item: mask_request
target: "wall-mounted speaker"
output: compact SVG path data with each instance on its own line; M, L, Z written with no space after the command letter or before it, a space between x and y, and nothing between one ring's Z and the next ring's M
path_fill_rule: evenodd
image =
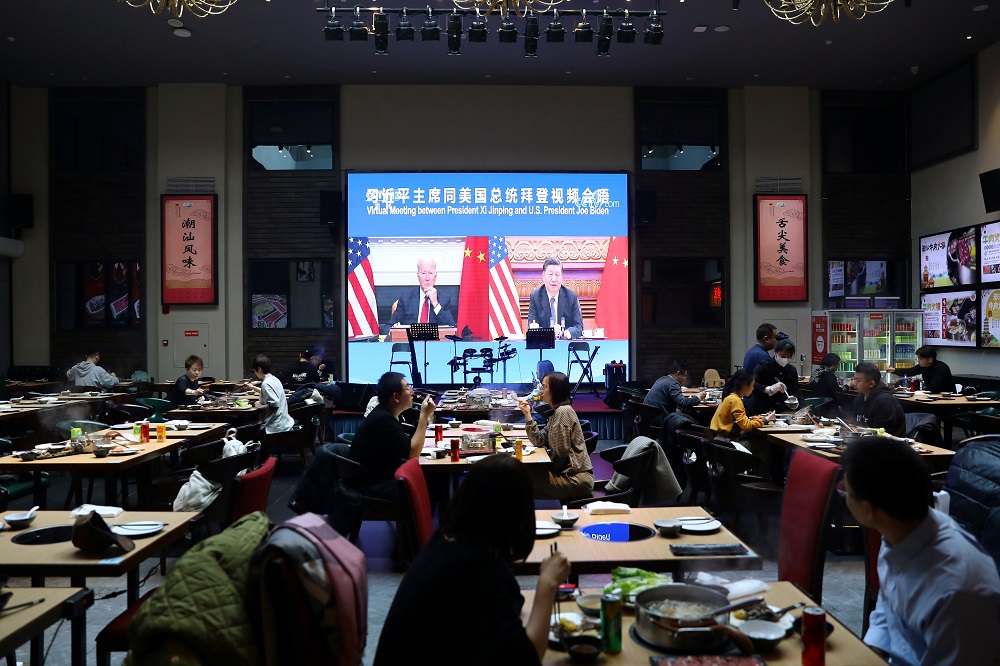
M980 174L980 178L983 198L986 212L989 213L1000 210L1000 169L995 169Z
M343 203L341 191L320 191L320 221L335 228L340 226L343 212Z
M7 219L10 227L33 228L34 217L33 208L33 196L29 194L9 194L7 202Z

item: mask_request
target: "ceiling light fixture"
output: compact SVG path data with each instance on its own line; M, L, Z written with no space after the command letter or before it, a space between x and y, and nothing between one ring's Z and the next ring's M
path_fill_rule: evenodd
M389 31L389 24L387 15L381 10L374 14L373 22L375 38L375 55L388 55Z
M664 36L662 23L655 9L649 17L646 29L644 32L644 43L649 44L658 45L662 43Z
M525 54L525 57L533 58L537 57L537 50L539 31L538 17L531 11L526 19L523 37Z
M185 10L197 17L202 18L207 16L221 14L235 4L237 0L117 0L136 8L149 7L154 14L159 14L165 9L169 9L176 17L180 17Z
M404 7L395 30L396 40L399 41L414 41L415 35L415 30L410 20L408 18Z
M559 20L558 10L553 10L553 21L550 23L545 32L546 42L553 43L559 43L564 42L566 32L564 26Z
M330 10L330 15L323 30L325 39L329 41L344 41L344 29L341 20L337 17L335 17L335 8L331 7Z
M448 55L461 55L460 51L461 45L461 39L463 32L462 14L453 13L448 16L446 29L447 35Z
M593 28L586 17L586 9L582 9L582 20L577 26L574 31L574 39L576 43L593 42L594 34Z
M421 35L422 41L440 41L440 28L434 18L430 5L427 8L427 19L425 20L421 29Z
M517 37L517 30L516 26L509 16L505 16L498 31L499 39L499 43L516 43Z
M567 0L452 0L455 6L462 10L485 9L488 14L495 11L504 16L513 13L520 17L526 17L530 10L542 14Z
M808 22L815 26L821 25L830 16L836 24L844 16L852 20L862 20L866 15L882 12L893 0L763 0L774 15L795 25L799 25Z
M369 29L360 16L360 11L359 7L355 7L355 17L348 31L350 41L367 41L369 33Z
M621 23L617 32L617 41L620 43L635 43L637 32L633 24L629 19L629 11L625 9L625 17L623 22Z
M487 41L488 31L486 23L486 19L482 17L478 8L476 10L476 17L473 21L468 32L468 40L471 42L483 43Z
M609 50L614 30L613 18L607 14L606 9L602 18L598 30L598 35L597 56L609 57Z

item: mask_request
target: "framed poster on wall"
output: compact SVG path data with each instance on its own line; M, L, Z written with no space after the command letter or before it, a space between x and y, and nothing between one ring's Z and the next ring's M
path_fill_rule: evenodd
M162 277L161 300L164 305L181 304L218 304L217 245L217 198L216 194L200 195L173 195L163 194L161 198L161 235Z
M755 302L804 302L808 300L807 231L806 195L768 195L754 194L754 252Z

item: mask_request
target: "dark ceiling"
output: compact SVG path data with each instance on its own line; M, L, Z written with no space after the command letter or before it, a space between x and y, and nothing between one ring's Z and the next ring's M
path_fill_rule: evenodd
M388 55L374 55L374 42L325 41L322 30L325 19L316 0L241 0L223 15L200 19L184 14L184 23L194 34L188 38L175 37L166 22L173 14L156 15L113 0L1 0L0 5L0 79L25 87L101 86L143 86L161 83L223 82L231 85L318 84L483 84L740 87L749 85L806 86L814 89L907 90L1000 40L1000 0L913 0L910 8L901 0L862 21L793 26L773 16L761 0L742 0L739 11L732 11L732 0L659 0L666 38L659 47L642 43L643 17L633 20L640 34L636 44L611 43L611 57L596 57L594 44L539 42L537 58L525 58L521 37L515 45L497 43L498 16L489 17L490 41L472 44L463 36L461 56L447 56L446 42L400 42L390 39ZM600 13L605 7L650 10L656 0L566 0L564 7ZM450 0L433 0L432 7L451 7ZM580 18L569 16L562 21L570 29ZM704 33L693 32L698 25L708 27ZM411 16L418 27L424 16ZM346 15L353 5L341 2ZM550 19L541 18L542 31Z

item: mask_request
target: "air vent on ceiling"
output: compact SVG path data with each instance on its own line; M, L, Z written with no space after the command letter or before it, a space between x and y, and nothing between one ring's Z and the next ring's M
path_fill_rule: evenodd
M168 177L166 185L166 193L171 194L211 194L216 192L216 183L214 177Z
M803 194L803 188L802 179L799 177L758 177L756 180L756 187L755 192L759 194Z

